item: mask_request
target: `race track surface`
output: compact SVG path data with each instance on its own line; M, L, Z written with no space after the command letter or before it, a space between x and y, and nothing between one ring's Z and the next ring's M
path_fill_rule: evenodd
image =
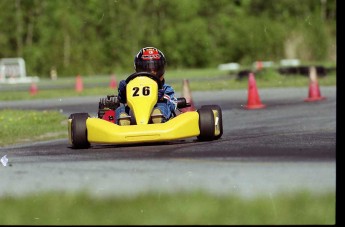
M49 190L75 191L84 190L96 196L115 195L131 195L143 192L153 191L158 193L194 190L198 189L217 194L226 193L236 193L243 196L270 195L277 193L305 189L315 192L335 191L336 185L336 87L320 87L321 93L327 99L316 102L303 102L308 94L308 88L289 88L259 89L260 98L266 108L255 110L247 110L243 108L247 101L247 90L200 92L192 92L192 99L196 107L208 104L218 104L222 108L224 133L220 140L208 142L201 142L193 138L158 144L114 145L94 145L89 149L76 150L71 148L66 139L43 142L37 142L0 148L0 158L6 154L10 164L6 167L0 164L0 195L10 194L21 195ZM87 112L92 116L96 116L99 97L80 97L76 98L30 101L0 102L0 108L38 109L36 110L56 109L68 116L76 112Z

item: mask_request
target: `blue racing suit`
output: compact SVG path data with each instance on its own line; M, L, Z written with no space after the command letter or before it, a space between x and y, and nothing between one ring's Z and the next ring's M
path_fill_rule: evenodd
M177 99L175 96L175 92L173 88L169 85L164 83L164 79L162 88L164 91L163 99L158 101L154 107L156 107L160 109L164 117L163 122L165 122L171 118L177 107ZM129 116L129 113L130 109L128 105L126 105L126 94L122 94L119 88L118 93L118 97L120 101L120 102L124 104L117 108L115 112L115 123L118 124L118 121L117 116L120 116L121 113L126 112Z

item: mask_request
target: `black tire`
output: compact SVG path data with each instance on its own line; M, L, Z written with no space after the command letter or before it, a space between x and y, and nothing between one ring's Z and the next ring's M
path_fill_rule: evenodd
M223 128L222 115L222 111L220 107L221 106L215 105L203 105L205 106L201 106L201 109L205 108L207 109L211 109L212 111L216 111L216 113L215 113L218 117L218 124L214 127L217 127L218 125L220 133L214 137L215 140L220 139L223 134Z
M71 128L71 133L72 147L75 148L86 148L90 147L90 144L87 139L87 134L86 119L90 117L88 113L73 113L75 114L71 114L69 118L72 119Z
M198 140L205 141L209 141L214 139L215 124L214 123L214 115L212 110L207 108L200 108L202 109L198 109L197 111L199 115L199 124L200 134L197 136Z

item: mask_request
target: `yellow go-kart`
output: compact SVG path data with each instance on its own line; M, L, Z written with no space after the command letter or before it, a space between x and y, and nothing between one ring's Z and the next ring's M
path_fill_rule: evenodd
M114 123L114 118L115 110L120 104L116 96L107 96L107 99L101 99L99 103L98 117L92 117L87 113L74 113L69 116L68 121L68 132L69 142L73 148L87 148L94 144L123 144L163 142L193 137L197 137L198 141L207 141L219 139L223 135L222 114L221 108L217 105L205 105L195 111L182 112L181 109L190 106L183 97L178 99L177 108L173 117L166 122L157 124L152 124L150 120L154 106L157 102L158 96L158 89L162 88L162 82L152 74L145 72L131 74L126 80L127 84L126 88L127 100L127 104L130 108L131 125L121 126Z

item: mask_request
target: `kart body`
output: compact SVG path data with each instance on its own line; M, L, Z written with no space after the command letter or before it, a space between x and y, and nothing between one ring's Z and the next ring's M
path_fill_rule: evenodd
M107 99L101 99L99 104L98 117L92 117L87 113L77 113L71 114L68 120L68 132L69 142L73 148L87 148L94 144L124 144L162 142L194 137L201 141L218 139L223 135L222 114L220 107L216 105L212 105L202 106L199 110L184 112L178 111L182 108L190 106L183 97L178 99L177 109L174 114L174 116L164 123L153 124L151 120L153 108L157 101L158 93L158 89L162 88L161 81L157 79L154 75L146 72L141 72L133 74L126 79L127 84L126 91L127 105L131 108L130 116L131 124L123 126L115 124L115 109L120 106L117 96L107 96Z

